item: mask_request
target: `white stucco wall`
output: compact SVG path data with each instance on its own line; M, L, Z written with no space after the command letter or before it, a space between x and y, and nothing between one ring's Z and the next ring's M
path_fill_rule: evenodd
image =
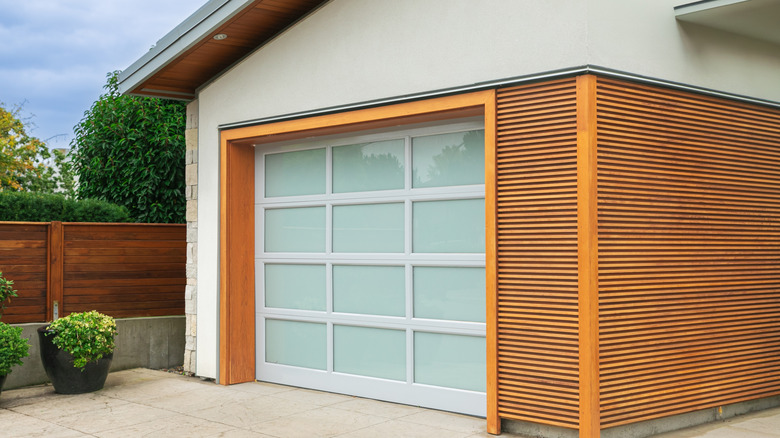
M681 26L675 21L672 0L334 0L290 29L202 89L199 94L198 251L198 301L197 374L216 378L218 358L218 311L219 125L342 105L529 75L589 64L739 94L780 101L780 58L778 47L694 26Z
M695 24L675 20L674 6L680 4L679 0L626 1L622 0L589 0L588 63L613 69L664 80L740 95L765 99L780 102L780 46Z
M226 123L409 94L585 64L585 23L578 19L585 13L585 3L580 0L501 0L475 2L471 0L396 0L390 1L334 0L246 59L200 92L198 242L198 375L214 377L217 371L218 208L218 125ZM523 17L542 17L530 23Z

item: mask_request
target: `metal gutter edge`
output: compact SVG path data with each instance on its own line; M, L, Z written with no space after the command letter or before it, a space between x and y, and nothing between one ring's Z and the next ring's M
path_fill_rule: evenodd
M455 87L426 92L361 102L287 114L218 125L218 130L223 130L290 120L387 105L482 90L517 85L544 80L558 79L583 74L593 74L610 77L686 91L748 103L780 108L780 102L766 100L704 88L676 82L638 75L598 66L587 65L516 77L484 82L465 86Z
M587 73L587 66L582 66L514 78L474 84L466 86L455 87L376 100L368 101L288 114L219 125L217 129L230 129L234 128L302 118L368 108L444 96L488 89L509 85L572 76Z
M160 39L155 46L140 58L120 73L119 80L119 92L124 94L130 91L146 80L178 56L196 44L204 37L241 11L255 0L211 0Z
M750 0L701 0L679 5L674 7L675 15L678 17L689 14L731 5L744 2Z

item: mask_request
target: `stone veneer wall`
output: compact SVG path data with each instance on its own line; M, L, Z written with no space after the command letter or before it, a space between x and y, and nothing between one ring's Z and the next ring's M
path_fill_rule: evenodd
M185 332L185 344L183 366L185 371L196 373L196 348L197 318L196 314L197 292L197 242L198 238L197 225L198 173L198 101L196 100L188 104L186 110L186 128L185 132L186 152L185 194L186 199L187 243L187 256L186 273L187 281L185 291L185 315L186 319Z

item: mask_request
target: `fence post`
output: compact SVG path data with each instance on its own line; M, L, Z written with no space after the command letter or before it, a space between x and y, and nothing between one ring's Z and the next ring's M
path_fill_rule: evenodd
M50 225L49 232L48 247L49 261L49 290L47 306L47 317L50 321L58 318L62 312L62 307L64 275L64 231L62 222L54 221Z

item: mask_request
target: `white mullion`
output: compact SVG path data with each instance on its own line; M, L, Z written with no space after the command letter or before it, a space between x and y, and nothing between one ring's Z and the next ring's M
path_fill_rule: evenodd
M404 230L405 228L404 237L404 255L407 259L412 255L413 249L413 204L411 200L407 199L404 202Z
M333 156L332 151L333 148L330 146L326 146L326 170L325 174L326 182L325 197L332 195L332 189L333 185L332 182L332 178L333 174L332 169Z
M299 255L290 253L265 253L255 257L269 263L323 264L328 262L349 265L357 265L380 266L384 265L403 266L407 263L421 266L462 267L485 267L485 257L481 254L463 254L459 253L447 254L413 254L408 257L401 253L395 254L380 254L368 253L362 254L358 253L332 254L328 256L319 256L308 253Z
M406 331L406 381L407 385L412 385L414 382L414 330L411 328L407 328Z
M315 195L291 197L268 198L261 203L265 209L324 206L327 202L334 205L357 205L395 203L407 201L435 201L484 199L484 186L470 186L468 191L449 187L439 190L426 189L402 190L389 190L383 193L379 192L372 192L372 197L362 193L354 193L325 196L321 195Z
M325 231L325 258L329 258L333 253L333 207L332 203L326 203L324 207L325 207L326 216Z
M405 159L404 166L404 183L405 181L404 189L407 195L408 195L412 187L413 166L412 157L411 136L408 135L404 137L404 155Z
M333 252L333 207L332 203L326 203L326 224L325 228L326 236L326 252L325 256L326 264L326 321L326 368L328 373L332 374L334 370L334 330L332 318L333 310L333 263L329 260Z
M320 311L274 308L266 308L263 314L274 319L293 320L305 322L328 323L360 327L369 327L395 330L412 329L416 331L422 331L447 334L458 334L478 336L484 336L486 323L460 321L413 318L409 320L404 317L338 313L331 313Z
M334 326L330 317L333 313L333 263L329 262L326 265L326 313L329 318L326 327L326 368L328 373L333 373L334 369ZM325 205L326 211L326 222L325 226L326 240L325 256L326 260L333 254L333 204L329 202ZM328 199L332 198L333 182L332 184L333 174L332 169L333 159L332 146L326 146L326 189L325 198Z
M327 334L326 339L326 368L328 373L333 373L334 369L334 353L333 349L334 345L334 333L333 322L327 322L326 330Z
M414 308L413 273L413 266L410 264L405 264L405 299L406 303L405 314L407 322L408 324L414 317Z
M333 312L333 263L328 262L330 263L326 263L326 314L331 315Z

